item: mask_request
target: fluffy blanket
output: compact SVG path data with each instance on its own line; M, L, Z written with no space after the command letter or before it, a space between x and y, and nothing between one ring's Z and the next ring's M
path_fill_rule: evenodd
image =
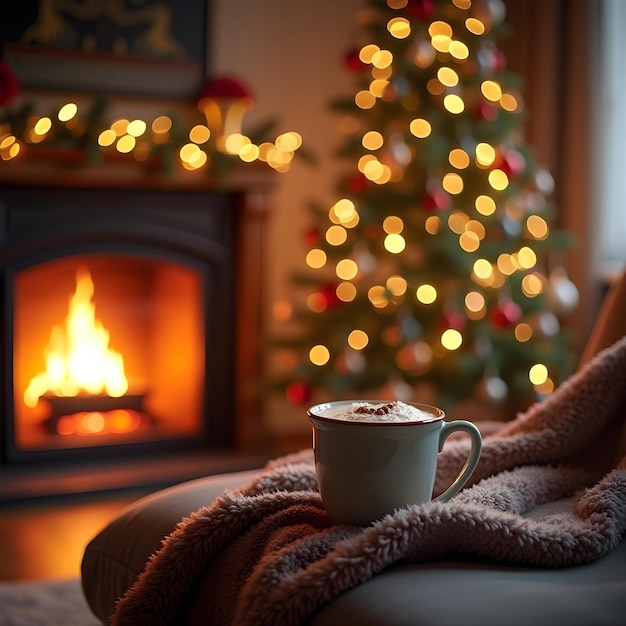
M334 597L397 562L426 561L464 554L501 563L540 567L573 566L594 560L616 547L626 530L626 337L604 351L547 398L485 438L483 453L470 485L448 502L408 506L365 528L333 525L324 510L317 491L311 450L272 461L254 481L242 489L223 493L217 500L184 519L148 563L145 570L117 605L113 621L116 626L187 624L287 625L301 623ZM448 443L439 457L436 491L441 491L455 477L467 454L468 442L460 440ZM571 497L572 507L547 515L527 515L534 507Z

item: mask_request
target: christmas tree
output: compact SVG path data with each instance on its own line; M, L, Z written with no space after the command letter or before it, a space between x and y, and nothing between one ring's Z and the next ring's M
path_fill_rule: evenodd
M351 97L334 103L346 136L339 153L347 165L337 182L337 199L331 207L312 206L312 226L305 236L307 272L293 277L295 289L278 345L279 385L291 401L298 403L360 397L428 402L450 411L467 398L521 409L550 392L571 372L572 356L559 317L576 307L579 294L564 270L569 237L552 228L556 208L549 199L555 183L547 170L536 165L522 133L525 116L520 79L506 69L505 59L496 42L506 29L504 5L498 0L370 0L358 17L363 38L345 53L345 65L357 85Z

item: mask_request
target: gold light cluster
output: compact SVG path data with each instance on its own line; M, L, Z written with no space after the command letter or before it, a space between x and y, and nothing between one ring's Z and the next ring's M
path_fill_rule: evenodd
M362 109L371 109L379 99L394 98L393 90L388 89L393 71L393 54L388 50L381 49L377 44L367 44L360 49L359 58L363 63L371 65L372 80L368 88L360 91L355 95L355 104ZM454 63L464 63L469 57L469 48L459 39L454 37L452 26L446 22L438 20L430 24L428 30L429 39L422 41L418 47L414 61L420 67L425 68L435 62L438 53L449 55ZM382 148L386 142L380 132L372 130L364 133L362 143L369 152L358 161L358 169L367 179L379 184L401 180L403 173L402 164L388 159L382 159L372 153ZM455 68L449 65L443 65L427 85L428 91L435 96L442 96L442 107L454 116L462 113L467 106L459 86L459 76ZM480 86L481 93L486 102L494 106L498 105L507 112L521 111L520 97L515 93L505 92L496 80L484 80ZM395 38L404 39L411 34L411 23L404 17L395 17L388 21L387 29ZM414 136L424 139L430 136L432 129L431 121L423 118L416 118L409 123L409 130ZM495 169L489 173L489 182L494 190L502 191L509 185L509 179L503 171ZM478 19L472 17L465 20L465 27L471 35L479 36L487 32L487 26ZM460 176L449 175L444 183L458 193L462 190ZM389 0L388 5L395 9L404 8L406 1ZM458 0L455 4L460 8L466 9L472 5L470 1ZM490 167L480 157L480 148L475 157L486 167ZM407 147L408 160L413 158L412 151Z
M149 123L141 119L116 119L104 130L98 134L97 143L101 150L131 155L138 161L146 161L155 146L173 143L172 131L173 121L169 116L158 116ZM297 150L301 147L302 139L298 133L291 131L279 135L273 143L267 142L256 145L244 134L236 133L220 138L220 151L237 157L246 164L259 160L266 163L276 171L283 172L288 170ZM53 136L53 122L48 116L33 116L28 122L25 134L22 140L8 130L0 128L0 158L6 161L16 158L22 151L22 143L38 144ZM196 124L188 133L188 141L178 148L178 155L181 165L188 170L198 170L210 163L211 152L217 149L210 144L214 140L208 127L203 124ZM58 119L68 131L78 137L84 133L85 123L78 115L78 106L70 101L60 108L57 115Z
M482 258L477 258L473 265L472 280L482 287L498 288L504 285L507 277L518 271L526 273L522 281L522 290L526 296L532 298L545 291L546 286L545 281L538 272L527 273L537 265L537 255L530 246L523 246L514 253L502 253L495 262ZM325 234L325 239L330 245L339 246L346 242L349 230L359 223L359 214L353 201L343 198L333 205L329 211L330 225ZM449 230L457 235L460 248L467 253L476 253L486 235L486 228L479 220L473 219L463 211L456 210L449 215L446 223ZM385 234L383 242L384 247L390 254L399 254L406 249L406 241L403 235L404 223L400 216L388 215L383 219L382 227ZM546 221L538 215L533 214L526 218L527 236L531 239L541 240L547 238L549 230ZM343 281L353 280L359 275L360 269L357 260L350 258L345 258L338 261L335 266L335 275ZM321 269L327 264L328 258L326 252L320 248L312 248L306 254L306 264L313 269ZM475 203L478 212L489 215L496 209L495 201L488 196L480 195ZM437 216L429 216L425 222L425 231L432 235L438 234L441 227L441 218ZM352 289L347 289L341 284L341 290L336 294L342 301L351 301L354 297ZM380 295L369 299L380 303ZM387 289L381 288L382 292L374 291L373 294L386 293Z
M426 232L434 237L445 227L458 236L459 247L466 253L475 256L471 278L476 287L465 293L461 315L470 320L481 320L489 314L484 290L501 288L513 273L522 272L521 290L526 297L533 298L547 290L547 278L536 269L538 261L534 250L526 244L513 253L503 253L494 261L480 256L481 245L487 234L480 217L491 217L499 208L511 218L523 222L524 237L529 240L542 240L549 236L549 226L541 216L534 214L524 216L512 207L499 207L498 195L511 184L507 173L495 165L499 155L498 147L482 141L470 150L466 147L455 147L447 154L451 170L444 172L439 182L442 189L452 196L460 194L465 190L464 172L472 165L485 172L487 181L494 193L482 193L475 198L473 205L477 219L464 211L454 210L443 220L437 215L428 215L424 225ZM413 60L419 68L429 67L444 53L448 61L439 68L427 88L432 95L440 97L443 109L452 115L458 115L466 109L457 66L468 61L470 50L444 21L434 21L429 25L427 38L416 44ZM382 339L388 346L397 348L396 363L400 370L423 373L429 370L433 356L457 350L464 344L463 328L442 328L437 345L431 346L420 340L406 342L403 330L395 323L383 331ZM413 150L404 144L405 163L380 155L391 150L391 140L375 129L365 130L361 136L361 144L367 152L357 161L358 170L370 181L381 185L402 179L404 165L414 158ZM355 94L355 103L362 110L372 109L378 101L396 97L394 90L390 89L394 59L392 53L373 44L361 47L359 58L363 63L371 65L371 80L368 87ZM372 307L378 310L400 305L407 297L414 298L421 306L430 307L442 299L436 285L424 282L410 289L405 277L393 274L377 284L368 286L366 296ZM351 229L360 222L359 212L353 201L343 198L330 208L325 240L331 247L346 244ZM340 302L351 302L357 297L359 280L367 274L355 250L354 256L334 261L334 274L338 280L334 294ZM506 91L496 80L484 80L480 85L481 96L487 104L512 113L522 110L520 95ZM398 215L389 214L382 221L384 249L394 256L404 251L407 245L404 222ZM528 371L528 378L539 393L549 393L555 387L544 364L537 363ZM359 352L369 345L371 338L364 329L347 329L343 350ZM434 122L423 116L410 120L408 131L416 138L426 140L435 132ZM394 17L386 23L387 31L396 39L405 39L412 35L411 22L403 17ZM311 363L319 367L327 365L333 356L328 346L317 343L308 354ZM318 247L310 250L305 258L308 266L315 269L325 268L329 262L326 252ZM321 313L329 307L328 294L321 290L309 296L307 303L311 311ZM528 321L521 321L513 326L514 337L521 343L529 341L536 331ZM488 32L490 26L473 16L463 22L467 32L480 37ZM408 0L386 0L393 9L404 9ZM459 9L470 9L472 0L451 0Z
M525 245L514 253L502 253L495 262L479 257L474 262L471 278L478 288L467 293L464 299L464 315L471 320L482 320L488 313L486 299L478 289L502 287L508 276L518 271L524 273L521 283L522 294L532 299L547 290L547 280L541 272L535 270L538 260L533 248ZM337 246L345 243L349 230L359 223L359 213L352 199L342 198L331 207L328 215L331 223L325 234L326 242ZM486 234L484 225L480 221L470 218L464 211L452 211L445 223L450 230L459 236L459 245L467 253L476 252ZM409 289L406 279L398 275L390 275L384 284L370 286L367 291L367 298L374 309L384 309L390 305L400 305ZM335 263L334 272L339 281L334 293L340 302L352 302L359 292L355 283L363 272L357 259L345 257ZM397 215L386 215L381 225L385 234L383 243L388 252L396 254L404 250L406 243L403 235L405 224ZM438 348L448 351L458 350L464 343L463 331L456 328L446 328L441 331ZM532 214L525 219L526 234L529 239L545 239L548 235L548 225L542 217ZM549 393L555 385L539 363L529 374L529 378L539 393ZM413 296L422 306L430 306L438 300L439 294L435 285L424 283L416 286ZM346 348L359 351L368 345L370 338L362 329L354 329L346 338ZM310 350L309 359L314 365L323 366L331 360L331 353L327 346L319 343ZM321 269L328 263L327 253L320 248L312 248L305 259L310 268ZM329 307L325 293L313 292L307 300L309 310L320 314ZM413 369L415 346L398 349L397 360L399 368ZM514 335L519 342L529 341L535 331L526 321L515 324ZM496 210L495 201L487 196L479 196L476 201L477 212L490 216ZM441 217L434 215L427 217L425 228L429 234L437 234L442 226ZM419 367L424 371L428 371L432 351L429 358L419 360ZM394 343L391 332L387 332L383 338ZM464 156L459 153L450 157L464 161Z
M423 340L402 345L402 331L394 326L386 329L383 333L384 343L397 348L396 363L400 369L415 372L417 367L423 374L429 370L434 352ZM374 286L369 288L367 296L374 308L385 308L393 301L400 302L408 287L405 279L399 276L390 276L385 285ZM483 319L488 312L484 296L478 291L469 291L464 298L464 312L467 319L476 320ZM529 369L528 378L539 394L547 394L554 390L554 384L545 365L538 362ZM443 328L439 336L439 346L435 350L454 352L463 346L464 338L462 331L456 328ZM370 338L366 331L359 329L353 329L346 334L346 348L358 352L364 349L370 342ZM332 358L330 349L325 344L317 344L309 350L309 361L319 367L326 365ZM421 304L428 306L436 302L439 296L436 287L430 284L424 283L415 290L415 297ZM534 333L533 327L525 321L515 324L514 335L520 343L529 341ZM323 299L321 294L312 294L309 301L310 309L320 313L326 309L325 301L316 300L316 296ZM337 296L349 285L352 291L351 297L345 299L348 301L356 296L356 287L351 283L342 282L337 289ZM543 283L543 279L535 274L531 274L539 283Z

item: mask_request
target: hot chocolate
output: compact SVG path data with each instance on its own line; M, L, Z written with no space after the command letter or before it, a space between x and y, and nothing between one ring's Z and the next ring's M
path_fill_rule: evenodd
M467 483L479 460L482 446L480 433L476 426L464 420L446 422L444 411L434 406L404 403L399 401L344 400L319 404L308 409L307 414L313 427L313 446L318 484L323 504L333 521L340 524L368 524L400 508L413 504L420 504L432 500L437 468L437 456L448 436L454 432L463 431L470 436L472 444L463 467L454 481L436 500L445 501L452 497Z

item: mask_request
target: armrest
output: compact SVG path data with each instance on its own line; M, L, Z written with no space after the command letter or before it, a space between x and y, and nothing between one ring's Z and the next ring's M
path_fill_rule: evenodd
M620 278L612 285L604 299L589 339L584 350L579 363L579 369L589 361L602 350L608 347L626 335L626 271Z
M151 555L158 550L163 539L170 534L182 519L201 507L208 505L227 488L232 489L245 485L259 470L205 477L173 486L142 498L127 507L110 523L96 535L86 547L82 563L82 581L84 595L93 613L106 624L113 612L115 602L133 583L144 568Z

